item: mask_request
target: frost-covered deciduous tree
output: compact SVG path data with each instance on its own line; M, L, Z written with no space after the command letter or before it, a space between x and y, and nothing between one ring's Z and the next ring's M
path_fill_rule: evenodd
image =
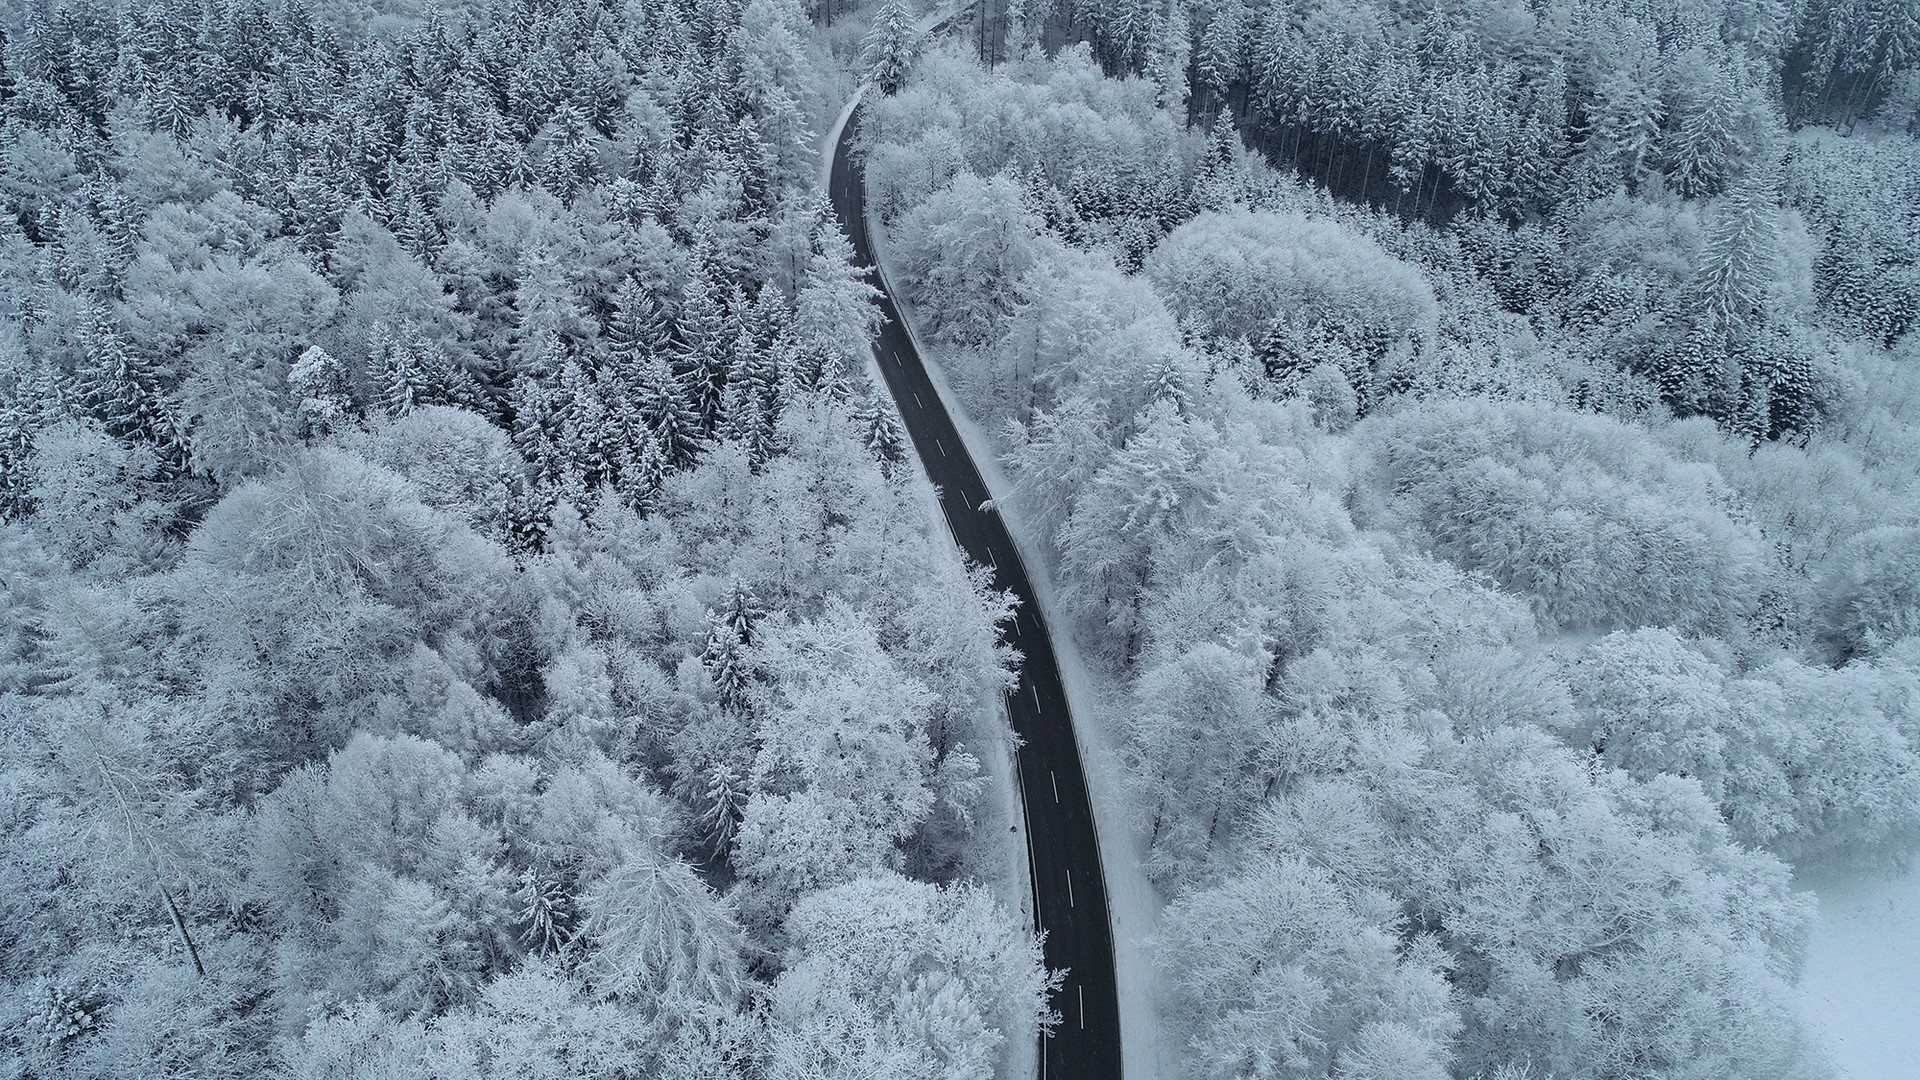
M1378 361L1390 350L1427 342L1438 316L1432 289L1416 270L1338 226L1300 216L1242 212L1204 213L1173 231L1151 257L1146 270L1186 330L1221 345L1237 338L1258 344L1277 318L1298 326L1321 326L1350 342L1365 362ZM1303 370L1316 366L1309 356Z
M433 1011L470 999L486 973L509 954L510 879L497 862L499 835L465 813L460 789L465 770L457 757L433 743L405 736L389 739L361 734L324 763L294 772L265 803L256 823L253 886L278 923L302 946L282 959L280 992L290 1003L348 1001L364 995L402 1013Z
M1920 556L1920 528L1885 526L1860 533L1838 547L1828 559L1818 589L1821 605L1819 634L1831 657L1839 662L1880 653L1904 639L1920 635L1920 581L1913 572L1914 560Z
M1766 570L1753 531L1721 508L1722 481L1712 467L1679 460L1612 421L1530 406L1461 402L1408 411L1371 429L1382 440L1369 458L1357 507L1362 522L1384 521L1383 512L1420 536L1432 551L1530 598L1541 617L1563 626L1603 627L1654 624L1717 627L1744 616L1754 604Z
M391 687L414 640L427 632L485 637L510 572L505 553L450 516L426 507L401 478L340 450L307 450L279 474L240 487L211 512L192 538L172 586L183 625L180 658L205 674L211 707L227 720L234 740L259 747L262 768L284 767L343 742L366 695Z
M1200 475L1202 460L1218 450L1220 435L1210 424L1183 417L1165 401L1141 417L1140 430L1092 478L1059 537L1064 563L1073 577L1067 596L1086 618L1111 630L1129 660L1138 646L1142 629L1139 619L1151 579L1162 562L1177 559L1177 553L1205 540L1212 499Z
M1433 939L1417 938L1403 952L1382 909L1358 914L1325 873L1285 856L1261 860L1220 885L1192 894L1170 908L1157 944L1169 977L1173 1015L1191 1033L1194 1073L1210 1077L1251 1076L1301 1078L1334 1075L1384 1075L1432 1080L1449 1075L1450 1044L1462 1025L1443 976L1448 963Z
M1106 426L1121 429L1156 396L1155 380L1175 370L1193 386L1205 382L1201 361L1184 348L1180 328L1147 280L1125 273L1103 252L1086 253L1050 248L1043 250L1020 286L1024 301L994 358L1006 366L1005 377L1018 395L1021 382L1028 385L1030 408L1052 409L1079 395L1101 407Z
M770 1075L785 1078L873 1074L983 1080L996 1074L1002 1045L1052 1020L1046 1003L1059 978L1044 969L1037 944L982 889L961 885L942 888L889 873L860 878L807 896L791 913L787 968L775 982L770 1020Z
M1151 799L1149 842L1154 852L1152 866L1158 874L1178 879L1207 862L1205 853L1234 829L1239 815L1260 793L1261 752L1271 724L1272 702L1264 697L1260 660L1207 643L1145 672L1135 684L1128 745L1145 792Z
M762 624L752 651L756 665L771 677L753 711L760 724L748 798L735 844L734 863L754 891L747 917L777 925L797 897L893 866L899 847L931 812L933 751L925 732L931 695L922 683L903 675L877 644L871 624L842 603L829 603L820 622Z
M1872 664L1855 663L1836 671L1781 661L1754 674L1759 721L1788 735L1780 764L1791 797L1774 803L1792 815L1792 821L1769 846L1798 862L1863 867L1903 865L1920 846L1920 733L1914 720L1920 685L1912 640Z
M149 443L116 441L92 421L68 420L35 433L31 463L33 480L27 492L37 510L34 520L46 536L51 549L77 565L86 565L113 550L137 567L158 543L157 528L170 516L169 508L156 500L161 462Z
M478 533L507 544L511 533L513 504L531 481L528 464L514 447L510 435L472 411L442 406L425 406L400 419L374 425L365 435L340 440L369 462L404 476L424 503L462 519Z
M582 899L584 915L578 934L592 948L583 968L597 993L634 1002L645 1011L686 1008L681 1000L729 1006L737 1002L744 987L739 929L716 894L685 864L665 854L641 852L598 880Z
M911 276L910 296L922 307L939 340L957 345L982 345L994 340L1016 308L1018 282L1034 260L1035 224L1015 184L1001 175L985 179L964 171L900 222L896 229L902 260Z

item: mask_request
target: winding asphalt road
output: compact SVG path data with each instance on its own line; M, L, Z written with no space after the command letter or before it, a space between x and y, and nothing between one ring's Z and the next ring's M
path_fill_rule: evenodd
M1017 615L1005 637L1024 657L1019 685L1008 699L1011 724L1023 743L1017 754L1037 926L1043 933L1046 965L1066 972L1064 986L1053 1002L1062 1022L1041 1044L1041 1079L1120 1078L1121 1040L1112 933L1105 881L1085 778L1054 650L1025 568L998 512L979 508L992 497L935 390L892 297L883 293L879 304L886 320L875 347L880 367L921 461L934 484L952 533L971 561L993 567L996 584L1018 598ZM831 201L850 237L858 266L873 267L874 259L864 211L864 174L854 160L852 140L859 114L857 106L834 147L829 186Z

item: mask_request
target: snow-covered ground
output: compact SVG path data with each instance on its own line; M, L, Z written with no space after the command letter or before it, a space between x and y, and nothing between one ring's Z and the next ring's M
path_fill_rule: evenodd
M1809 957L1801 987L1801 1008L1810 1025L1822 1034L1841 1080L1911 1080L1920 1074L1920 872L1910 872L1899 879L1813 877L1800 881L1819 897L1820 913L1811 937Z

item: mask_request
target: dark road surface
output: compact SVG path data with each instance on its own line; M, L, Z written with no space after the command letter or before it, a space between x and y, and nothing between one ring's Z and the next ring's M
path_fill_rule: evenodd
M941 505L956 541L973 562L993 567L996 584L1018 598L1017 616L1006 637L1024 658L1020 683L1008 700L1012 727L1024 743L1017 755L1038 929L1045 931L1044 954L1048 967L1067 971L1064 987L1053 1001L1062 1023L1041 1045L1042 1080L1120 1077L1121 1042L1112 935L1105 882L1084 774L1053 647L1025 570L998 512L978 509L991 496L933 386L891 296L883 296L879 304L886 320L876 346L878 362L922 463L939 492ZM863 174L854 162L851 141L860 112L856 109L835 147L830 180L831 202L848 232L860 267L875 265L864 212Z

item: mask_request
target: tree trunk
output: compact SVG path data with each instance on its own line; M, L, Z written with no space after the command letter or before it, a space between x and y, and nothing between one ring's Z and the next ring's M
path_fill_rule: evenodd
M162 885L161 892L167 906L171 920L187 950L197 976L204 977L206 972L199 952L176 901L170 891Z

